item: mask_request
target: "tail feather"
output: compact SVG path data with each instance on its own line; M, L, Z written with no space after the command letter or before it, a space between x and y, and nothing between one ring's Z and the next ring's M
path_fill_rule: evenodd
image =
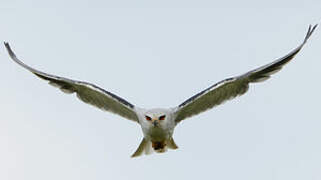
M146 141L144 137L140 144L138 148L135 152L131 157L137 157L142 155L146 148L147 143L148 145L147 139Z
M134 157L138 157L144 154L148 155L154 153L152 152L162 153L166 152L168 148L169 149L178 149L178 147L174 141L173 138L171 138L167 140L163 143L157 142L152 143L152 142L143 138L139 146L135 152L131 157L134 158Z
M151 141L147 141L146 145L145 146L145 152L144 150L145 154L145 155L149 155L153 153L153 150Z
M173 139L174 138L170 138L167 142L167 145L169 149L178 149L178 147Z

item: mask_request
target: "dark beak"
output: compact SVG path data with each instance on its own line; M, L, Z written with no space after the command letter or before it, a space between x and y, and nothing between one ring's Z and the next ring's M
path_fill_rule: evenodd
M158 121L154 120L156 121L153 121L153 124L156 128L158 125Z

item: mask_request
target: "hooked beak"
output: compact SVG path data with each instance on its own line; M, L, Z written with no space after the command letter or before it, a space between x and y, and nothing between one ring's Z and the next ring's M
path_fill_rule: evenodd
M159 123L158 120L155 120L151 123L156 127L157 127Z

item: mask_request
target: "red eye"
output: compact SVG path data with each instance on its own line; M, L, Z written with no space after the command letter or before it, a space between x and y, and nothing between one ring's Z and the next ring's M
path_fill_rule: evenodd
M159 120L164 120L166 116L164 115L162 116L161 117L160 115Z
M146 120L151 121L151 117L147 116L145 116Z

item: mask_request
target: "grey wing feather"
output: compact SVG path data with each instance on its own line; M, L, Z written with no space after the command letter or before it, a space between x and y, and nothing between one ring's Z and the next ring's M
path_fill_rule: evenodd
M62 91L67 94L76 93L78 98L84 102L90 104L99 108L119 115L130 120L138 122L138 119L133 105L125 100L93 84L87 83L88 82L77 81L62 77L51 75L37 70L25 64L18 59L10 47L8 43L4 42L5 46L10 56L14 61L34 74L42 79L49 81L49 84L60 89Z
M274 61L273 62L253 70L246 73L240 76L235 77L226 79L215 84L188 99L177 107L175 113L176 117L175 121L177 123L191 116L196 115L224 102L225 101L244 94L248 90L250 82L251 83L261 82L267 79L273 74L277 72L297 54L301 49L314 31L317 26L316 24L312 28L310 24L308 31L302 44L289 53L285 56Z

